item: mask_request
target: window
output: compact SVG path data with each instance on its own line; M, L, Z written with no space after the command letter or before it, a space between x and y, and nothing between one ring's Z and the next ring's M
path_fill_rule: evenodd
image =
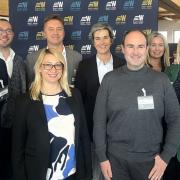
M180 38L180 31L175 30L173 36L174 39L173 40L174 43L178 43L178 42Z
M167 41L167 31L157 31L162 34L166 39Z

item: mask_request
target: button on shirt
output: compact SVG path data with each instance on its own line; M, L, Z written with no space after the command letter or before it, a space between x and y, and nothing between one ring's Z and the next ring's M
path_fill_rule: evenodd
M15 54L15 52L11 49L10 48L10 53L9 57L5 60L5 59L2 53L0 51L0 58L4 60L6 64L8 75L10 78L11 78L13 70L13 61Z
M98 71L98 74L100 85L105 74L113 70L113 59L111 54L111 57L109 61L108 61L105 65L103 61L102 61L96 56L97 67Z

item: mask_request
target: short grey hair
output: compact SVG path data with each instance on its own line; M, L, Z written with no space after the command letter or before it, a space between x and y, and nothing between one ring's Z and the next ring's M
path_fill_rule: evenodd
M91 27L91 29L89 34L89 38L93 44L94 42L94 34L96 31L103 30L107 30L109 33L109 35L112 41L112 43L115 38L112 27L110 25L103 23L97 23L95 24Z

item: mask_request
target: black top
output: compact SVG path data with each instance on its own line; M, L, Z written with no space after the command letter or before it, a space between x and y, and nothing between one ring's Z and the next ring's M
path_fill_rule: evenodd
M8 85L8 75L6 65L4 61L5 60L0 59L0 80L4 80L3 81L4 86ZM0 88L2 88L1 82L0 84Z

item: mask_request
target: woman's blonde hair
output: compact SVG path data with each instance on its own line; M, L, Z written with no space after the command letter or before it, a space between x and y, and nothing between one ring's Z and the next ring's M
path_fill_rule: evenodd
M158 37L159 37L163 40L164 44L164 53L161 59L163 63L163 64L165 67L170 66L170 62L169 51L169 46L165 37L160 33L155 31L148 35L148 46L150 47L152 43L153 38ZM148 52L148 59L147 57L148 61L148 64L150 64L150 56Z
M180 38L179 41L177 45L176 56L176 58L174 60L174 64L180 64Z
M40 100L40 96L42 84L42 77L40 72L40 68L43 62L44 58L47 54L50 54L54 56L59 59L59 63L60 62L63 64L62 75L60 79L59 78L59 83L63 91L64 90L68 96L71 96L71 92L68 84L67 75L67 67L63 56L58 50L54 49L43 49L40 53L38 58L35 64L34 69L35 74L35 78L30 87L30 95L33 100Z

